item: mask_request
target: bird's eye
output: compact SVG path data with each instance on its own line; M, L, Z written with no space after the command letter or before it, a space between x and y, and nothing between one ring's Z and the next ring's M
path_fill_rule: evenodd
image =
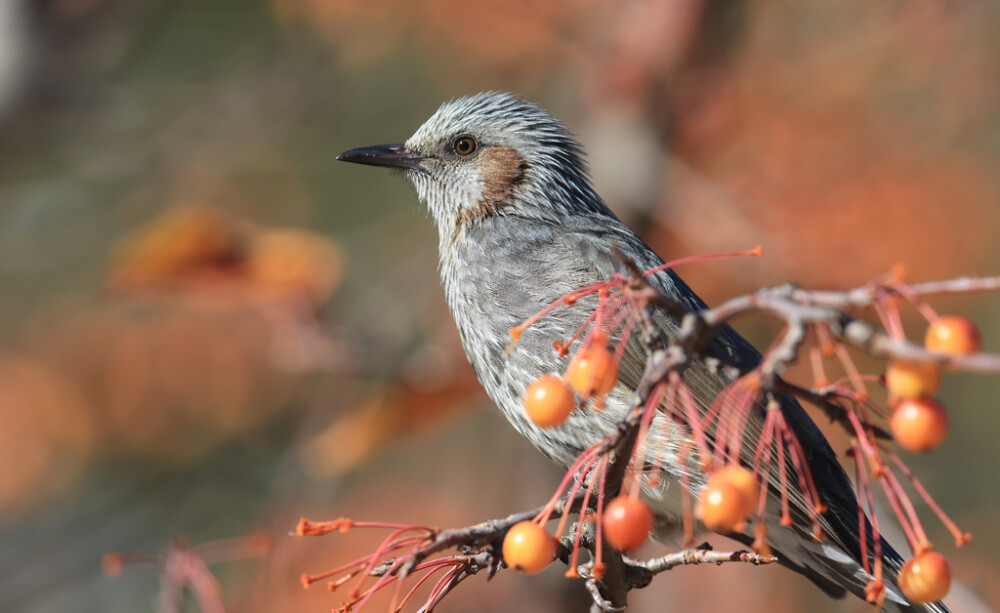
M466 157L470 156L476 152L478 148L478 144L474 137L468 136L460 136L453 142L453 150L455 154L461 157Z

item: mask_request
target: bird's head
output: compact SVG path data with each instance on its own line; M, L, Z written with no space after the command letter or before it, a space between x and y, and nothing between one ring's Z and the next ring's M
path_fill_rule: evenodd
M338 156L337 160L401 169L414 186L421 200L426 203L442 234L456 232L464 225L477 223L490 216L513 215L557 221L562 216L587 211L609 214L590 185L581 147L563 125L536 105L511 94L487 92L446 102L403 144L373 146L350 150Z

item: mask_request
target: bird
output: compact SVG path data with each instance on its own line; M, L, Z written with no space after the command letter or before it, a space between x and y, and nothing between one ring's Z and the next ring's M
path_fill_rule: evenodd
M579 454L608 434L625 415L648 355L636 338L626 339L617 382L599 411L578 408L559 427L541 428L527 417L521 403L527 386L544 374L563 372L566 359L552 348L553 339L567 339L583 324L593 307L557 309L525 331L511 350L511 330L551 303L581 287L606 281L614 274L629 274L619 251L646 271L665 262L612 212L592 186L583 148L568 127L537 105L512 93L493 91L448 100L403 143L355 148L338 155L337 160L401 171L426 206L438 231L439 270L446 298L468 359L484 389L517 431L546 456L568 468ZM826 538L816 541L809 525L809 505L793 478L788 485L794 524L779 526L778 513L768 513L768 543L781 564L809 579L831 597L842 598L849 592L863 598L870 578L861 565L857 502L852 485L827 440L794 397L782 396L783 413L808 454L807 462L827 510L818 519ZM678 481L684 476L694 492L705 486L706 476L695 462L682 462L675 455L660 467L668 477L667 487L642 490L657 519L653 536L664 541L675 535L683 517ZM718 331L707 349L745 373L761 362L761 353L728 325ZM683 375L702 412L732 380L734 376L696 359ZM890 611L947 611L943 604L911 605L895 585L902 558L885 542L882 551L888 580L884 608ZM703 300L670 268L647 278L652 286L691 312L707 308ZM687 433L663 424L651 430L649 445L676 451ZM653 319L667 338L676 333L679 323L673 314L656 311ZM760 436L759 414L749 423L746 437ZM774 483L769 486L768 508L775 506L780 495ZM743 463L752 464L753 445L744 445ZM749 544L749 533L728 535Z

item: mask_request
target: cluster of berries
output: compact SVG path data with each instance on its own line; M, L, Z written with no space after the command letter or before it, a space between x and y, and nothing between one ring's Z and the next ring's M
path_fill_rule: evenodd
M594 399L597 407L617 382L619 358L603 332L597 331L587 336L571 360L563 376L544 375L528 386L523 399L524 412L538 427L556 427L564 423L578 406L578 396L585 400ZM932 361L893 360L884 375L892 413L889 423L894 439L905 450L916 453L932 450L941 444L948 432L948 416L944 407L934 396L941 382L941 363ZM742 532L748 520L761 505L762 495L758 476L731 456L729 461L712 468L706 486L699 492L695 515L707 528L720 533ZM622 552L634 549L645 542L654 522L653 512L633 488L631 493L620 495L606 504L599 515L585 514L586 518L597 523L608 544ZM899 577L900 588L912 603L927 603L940 600L950 587L950 569L944 556L931 550L929 544L915 546L915 556L904 564ZM553 560L557 542L544 526L545 515L517 524L508 532L503 544L503 557L508 566L527 573L539 572ZM951 356L979 353L981 346L980 332L972 322L960 316L941 316L932 322L926 333L925 347L930 352Z
M941 365L936 362L917 362L898 360L891 362L885 373L885 383L890 395L889 405L892 410L890 426L895 441L908 452L919 453L936 449L944 440L948 431L949 421L946 409L934 396L941 382ZM951 572L947 561L942 554L918 545L913 558L904 563L899 575L899 587L911 602L926 603L938 601L946 595L950 586ZM981 335L976 325L966 318L954 315L938 317L928 327L925 337L925 348L931 352L952 356L976 354L981 351Z

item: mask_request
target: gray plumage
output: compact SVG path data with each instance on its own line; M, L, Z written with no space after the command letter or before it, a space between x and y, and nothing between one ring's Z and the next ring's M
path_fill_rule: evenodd
M429 209L439 232L440 269L447 300L470 361L486 391L518 431L546 455L564 466L611 430L624 413L643 370L646 354L636 339L630 340L620 366L619 381L601 411L578 408L562 426L540 429L525 416L521 402L526 386L543 374L564 372L568 359L557 356L551 342L568 339L597 305L593 297L555 311L524 332L512 353L504 353L511 340L510 330L559 297L626 269L612 253L613 244L645 270L663 263L659 256L614 216L590 185L581 147L564 126L533 104L510 94L490 92L446 102L405 144L349 150L338 159L401 169ZM825 438L793 398L783 397L783 411L807 453L811 471L829 511L820 518L827 538L819 544L812 539L807 504L794 479L788 483L795 525L780 527L777 490L771 485L768 540L782 564L808 577L831 596L840 597L849 591L862 597L868 578L860 566L856 501L849 481ZM664 469L672 478L665 487L643 493L657 514L657 536L664 538L681 524L678 476L686 472L696 493L706 478L693 460L681 465L672 455ZM728 326L711 343L709 351L747 369L757 364L761 354ZM729 381L697 362L683 374L703 411ZM884 550L889 582L886 609L902 611L945 611L942 605L914 606L907 604L893 584L901 559L887 544ZM672 270L649 277L654 287L694 310L705 305ZM668 452L673 455L686 435L657 417L648 445L656 451L666 439ZM758 415L749 423L744 454L752 453L763 424ZM654 315L669 337L678 323L664 312ZM748 544L750 535L736 536Z

